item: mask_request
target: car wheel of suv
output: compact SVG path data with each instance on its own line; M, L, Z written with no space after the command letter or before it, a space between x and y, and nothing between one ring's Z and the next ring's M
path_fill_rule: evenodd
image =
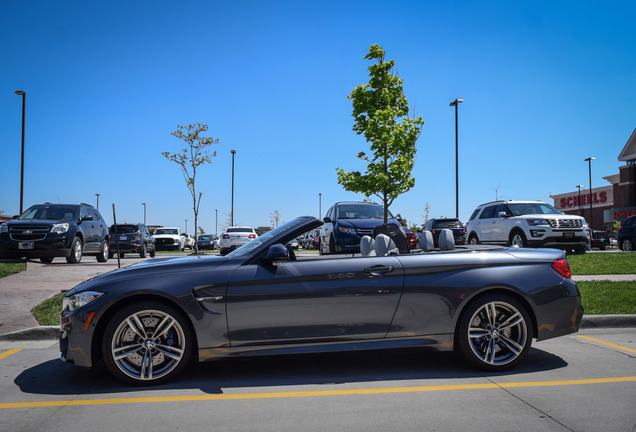
M621 241L620 248L623 251L629 252L634 250L634 245L631 239L630 238L626 238Z
M330 240L328 246L329 250L329 254L335 254L336 252L335 238L334 237L332 233L330 236Z
M155 257L156 251L156 250L157 249L153 248L150 253L150 257L152 258Z
M147 247L145 244L142 247L141 251L140 249L140 258L145 258L146 256L147 251Z
M40 262L43 263L48 264L52 262L54 258L52 257L42 257L41 259L40 257Z
M468 244L471 245L479 245L480 243L478 238L475 234L471 234L469 238Z
M520 361L526 355L530 348L532 339L531 319L524 306L513 298L499 293L482 297L470 304L462 314L456 334L456 346L461 356L472 364L483 370L492 371L501 371L511 368Z
M109 257L109 249L107 241L104 240L100 248L100 251L96 257L98 262L107 262Z
M115 376L123 381L137 385L159 384L179 373L188 364L195 340L186 319L177 309L161 303L152 301L145 301L128 305L114 315L105 328L102 346L102 353L108 370Z
M521 248L526 247L527 247L527 241L524 234L520 231L516 231L511 234L509 241L509 245L512 246L516 246Z
M74 237L74 238L71 244L70 253L66 258L67 263L71 264L78 263L82 260L83 248L82 242L79 237Z

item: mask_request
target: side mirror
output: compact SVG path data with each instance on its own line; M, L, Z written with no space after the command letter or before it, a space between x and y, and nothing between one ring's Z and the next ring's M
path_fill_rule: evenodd
M499 217L501 218L505 218L509 217L508 213L506 212L499 212Z
M275 244L270 247L266 255L262 260L263 263L268 264L273 264L274 262L289 261L289 253L285 245L279 244Z
M81 221L91 221L93 220L93 216L91 215L87 215L83 217L82 216Z
M323 220L324 223L332 223L332 222L331 218L327 217L326 216Z

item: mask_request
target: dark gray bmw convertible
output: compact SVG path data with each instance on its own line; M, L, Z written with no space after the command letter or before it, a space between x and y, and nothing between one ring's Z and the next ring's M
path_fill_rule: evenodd
M457 351L468 363L488 371L500 371L516 365L529 351L532 338L543 340L578 331L583 314L578 287L570 278L570 269L563 252L551 249L538 250L484 246L452 246L445 250L433 249L422 242L422 249L399 251L399 239L380 233L363 248L363 254L327 256L296 254L286 246L289 241L323 224L315 217L301 217L279 227L223 257L214 256L154 259L80 283L65 295L62 315L60 345L63 360L89 368L102 359L112 374L132 384L156 384L172 378L194 358L203 361L220 357L410 347Z

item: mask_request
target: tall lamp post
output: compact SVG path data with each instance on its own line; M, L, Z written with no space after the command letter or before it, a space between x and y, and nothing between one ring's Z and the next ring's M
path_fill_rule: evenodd
M234 226L234 162L235 158L236 150L231 150L232 158L232 181L231 202L231 226Z
M144 209L144 225L146 225L146 203L144 202L145 203L140 203L143 205Z
M591 157L584 159L584 160L588 162L589 168L589 175L590 195L590 221L589 228L593 230L593 209L592 205L593 199L592 189L591 176L591 161L596 159L594 158L596 157Z
M456 155L455 159L456 171L456 218L459 218L458 189L458 104L464 102L464 99L456 99L451 102L449 106L454 106L455 108L455 151Z
M215 210L216 214L215 229L215 234L219 235L218 234L218 209Z
M321 209L321 203L322 193L317 194L319 195L319 213L318 217L320 220L322 212Z
M583 185L579 185L575 186L578 188L578 202L579 212L579 216L582 216L581 205L581 188L585 186Z
M21 145L21 168L20 191L20 198L19 213L22 214L23 210L23 200L24 178L24 165L25 143L25 113L26 91L19 90L14 93L22 96L22 122Z
M100 194L98 193L94 194L96 195L96 207L98 211L99 209L99 200Z

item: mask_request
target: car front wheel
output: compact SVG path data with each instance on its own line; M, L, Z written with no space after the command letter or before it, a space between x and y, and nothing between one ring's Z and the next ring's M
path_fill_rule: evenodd
M120 380L137 385L151 385L158 384L170 379L182 371L189 361L193 344L193 338L189 327L182 313L170 306L158 302L144 301L126 306L115 314L106 327L102 344L102 353L108 370Z
M473 235L470 236L468 244L471 245L478 245L480 244L479 240L477 236L473 234Z
M518 231L513 232L510 237L509 244L511 246L516 246L522 248L527 246L527 242L525 236L522 232Z
M74 238L71 244L70 253L66 258L67 263L71 264L78 263L82 260L83 248L82 242L79 237L74 237Z
M109 247L108 242L104 240L101 245L100 247L100 251L97 256L96 258L98 262L107 262L110 256Z
M516 300L508 296L497 294L482 297L470 304L462 315L456 333L456 349L461 356L470 363L480 369L488 371L502 371L512 367L522 360L530 349L532 337L531 319L524 306Z
M630 238L626 238L622 240L620 247L621 250L627 252L634 251L634 245L631 239Z

